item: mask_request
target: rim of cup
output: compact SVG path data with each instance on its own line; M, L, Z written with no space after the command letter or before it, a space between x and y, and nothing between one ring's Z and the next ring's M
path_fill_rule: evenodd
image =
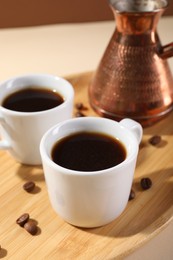
M62 77L50 74L32 73L34 74L25 74L10 78L2 82L0 82L1 89L0 98L1 100L0 105L1 111L5 111L3 112L8 113L12 115L36 116L42 114L49 111L56 110L57 108L58 107L59 110L66 106L66 103L73 100L74 92L74 91L73 87L69 81ZM60 90L61 86L51 86L50 82L49 85L40 82L44 79L51 80L52 80L58 83L63 84L63 88L64 94L66 90L66 96L59 91L57 90L58 94L62 95L63 99L64 97L64 102L58 106L49 109L41 111L31 112L23 112L11 110L6 108L2 106L2 101L9 95L16 92L17 91L24 89L32 85L35 87L49 89L58 88ZM15 88L14 91L10 91L11 88L13 88L14 81L21 81L20 86L17 86L17 83ZM5 95L2 94L2 88L6 88L9 89L8 94L7 91ZM39 80L39 82L35 84L36 80ZM28 83L24 82L28 79ZM6 85L8 84L9 86Z
M127 128L119 123L119 122L106 118L94 117L82 117L80 118L74 118L66 120L55 125L46 132L43 136L40 143L40 152L42 160L42 164L44 160L45 162L55 170L59 170L64 173L62 174L71 175L95 175L107 173L113 169L115 168L117 169L123 166L121 165L123 164L130 163L137 156L139 148L139 145L137 140L133 133ZM118 139L125 147L127 154L125 160L119 164L109 168L101 170L93 171L81 171L69 169L61 166L57 164L52 160L51 156L51 152L53 147L57 141L61 139L74 133L83 132L88 132L87 130L83 128L83 130L75 130L75 127L73 127L73 133L65 134L62 137L58 138L58 132L60 128L67 124L80 123L84 126L88 121L95 123L103 121L103 124L115 124L114 128L115 127L117 127L126 134L126 141L128 138L129 142L128 147L125 143L114 135L110 134L108 131L102 130L102 131L90 129L89 132L103 133ZM50 142L50 138L54 135L54 140ZM133 141L133 146L132 144Z

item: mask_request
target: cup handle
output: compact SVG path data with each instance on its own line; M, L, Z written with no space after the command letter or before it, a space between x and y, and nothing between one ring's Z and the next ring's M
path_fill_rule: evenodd
M6 140L0 140L0 149L2 150L6 150L11 148L11 147L10 143ZM0 111L0 124L5 124L5 121Z
M138 142L138 145L141 141L143 132L142 126L137 122L131 119L127 118L124 119L119 122L120 124L121 125L125 127L131 131L135 136Z

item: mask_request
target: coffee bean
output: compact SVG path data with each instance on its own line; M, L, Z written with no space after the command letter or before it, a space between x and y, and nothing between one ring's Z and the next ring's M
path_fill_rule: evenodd
M33 220L27 220L29 221L25 223L24 227L26 231L32 235L35 235L37 233L38 229L37 225L36 224Z
M77 103L76 103L75 107L77 108L75 109L82 110L84 106L83 103L79 102Z
M77 111L75 114L76 117L85 117L85 114L81 113L83 112Z
M77 102L75 106L77 110L85 110L89 109L85 106L84 105L82 102L78 102L78 104Z
M151 188L152 184L152 182L150 178L142 178L140 184L141 182L141 186L143 190L146 190Z
M16 221L16 223L20 225L22 227L23 227L25 223L29 220L29 214L27 213L25 213L21 215Z
M135 197L135 193L133 189L131 189L129 197L129 201L134 199Z
M26 182L23 186L23 189L28 192L32 192L33 191L35 187L35 183L31 181Z
M149 143L152 145L156 146L157 145L161 142L161 136L157 135L152 136L149 140Z

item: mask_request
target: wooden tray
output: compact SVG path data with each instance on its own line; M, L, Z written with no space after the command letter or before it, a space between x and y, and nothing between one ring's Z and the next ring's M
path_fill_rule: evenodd
M85 229L77 228L66 223L54 212L49 202L43 174L42 167L33 167L25 166L15 162L8 153L4 151L0 151L0 220L1 227L0 232L0 258L17 259L100 259L118 259L128 255L136 249L146 243L168 225L173 218L173 202L172 204L173 193L173 112L168 117L154 126L144 130L144 134L138 158L133 187L136 193L136 198L128 203L127 207L123 214L117 219L108 225L99 228L91 229ZM89 109L83 112L87 115L97 116L89 106L87 94L88 85L93 73L85 73L66 78L74 85L75 91L75 102L83 102ZM22 228L16 224L16 219L25 212L29 213L31 218L35 219L38 223L39 231L37 235L33 236L28 233ZM152 188L146 191L142 191L140 187L139 182L142 177L150 177L153 182ZM28 180L35 181L37 187L34 193L29 194L23 190L22 186ZM156 147L149 144L148 139L154 134L160 134L162 137L162 142Z

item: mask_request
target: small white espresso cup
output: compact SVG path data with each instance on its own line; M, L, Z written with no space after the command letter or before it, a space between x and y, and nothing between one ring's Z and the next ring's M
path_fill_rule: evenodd
M142 128L140 124L130 119L124 119L119 123L115 121L108 119L96 117L86 117L67 120L58 124L46 132L41 141L40 148L45 178L49 196L52 206L59 216L69 223L76 226L90 228L104 225L114 220L122 213L126 206L129 198L135 169L139 146L142 136ZM119 140L124 145L127 154L125 160L116 166L107 169L96 171L81 171L71 170L60 166L52 161L52 148L56 142L69 135L83 131L86 132L90 132L103 133Z
M72 117L74 95L74 91L72 86L69 82L62 78L56 76L45 74L32 74L28 75L25 75L12 78L0 84L0 123L1 129L0 131L2 140L0 140L0 149L7 149L14 158L19 162L23 164L36 165L41 164L41 158L39 148L40 142L43 135L46 131L54 125L64 120L69 119ZM20 90L23 90L34 85L34 88L39 88L51 90L61 95L64 100L64 102L58 106L47 110L35 112L20 112L8 109L2 106L3 100L11 94ZM32 106L32 101L30 105Z

